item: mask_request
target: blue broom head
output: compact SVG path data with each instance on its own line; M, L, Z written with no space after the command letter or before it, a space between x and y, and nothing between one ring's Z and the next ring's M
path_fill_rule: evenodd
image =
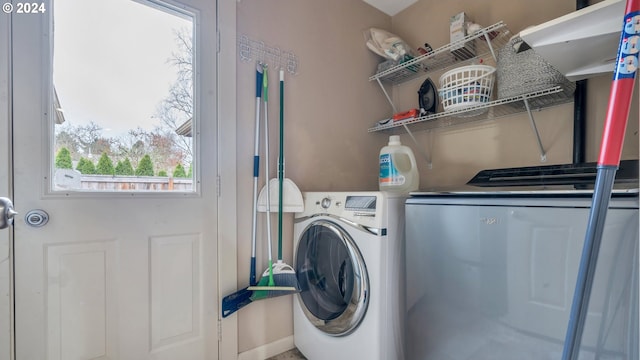
M223 318L227 317L252 302L251 297L254 293L246 288L237 291L231 294L224 297L222 303L222 314Z

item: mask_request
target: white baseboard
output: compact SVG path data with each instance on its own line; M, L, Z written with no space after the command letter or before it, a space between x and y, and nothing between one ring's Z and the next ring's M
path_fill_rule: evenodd
M295 347L294 343L294 339L293 335L286 337L250 350L243 352L238 355L238 360L264 360L270 357L274 356L292 349Z

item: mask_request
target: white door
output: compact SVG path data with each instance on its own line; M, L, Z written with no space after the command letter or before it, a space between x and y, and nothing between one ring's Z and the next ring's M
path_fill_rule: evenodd
M9 133L10 102L9 97L9 52L1 50L8 49L10 29L9 21L2 21L9 18L0 11L0 63L0 197L12 197L10 188L9 157L10 138ZM11 266L10 247L11 229L0 230L0 359L10 359L12 344L11 340L12 316Z
M217 359L217 301L216 88L215 84L216 2L200 0L169 1L151 0L59 0L34 3L12 2L12 30L14 206L21 211L15 222L15 351L17 360L130 359ZM192 164L191 177L179 178L176 162L150 145L149 136L136 149L144 148L151 152L155 169L153 174L138 174L144 160L132 151L135 146L109 133L126 134L117 126L129 125L133 130L158 114L147 108L150 95L159 88L154 81L162 75L151 60L144 60L136 51L152 53L157 45L175 44L176 38L159 25L165 21L187 22L186 33L192 43L186 58L192 62L191 118L182 125L179 138L190 143L191 157L180 152L184 172ZM78 156L100 165L100 152L112 157L113 165L125 160L117 146L126 146L136 174L125 176L114 171L111 175L95 175L79 170ZM63 140L55 134L90 129L99 130L89 142L67 145L73 154L71 169L57 163ZM72 57L53 58L66 52L81 50ZM45 211L32 216L30 225L26 215L33 210ZM154 134L151 127L140 130L145 136ZM37 222L48 215L48 221L40 227ZM166 81L166 92L175 79ZM94 29L102 29L102 35L95 35ZM114 43L123 47L112 51ZM176 65L164 57L163 62ZM77 28L66 28L72 22Z

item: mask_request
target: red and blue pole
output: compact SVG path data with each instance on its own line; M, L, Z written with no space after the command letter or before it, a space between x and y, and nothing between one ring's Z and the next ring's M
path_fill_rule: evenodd
M568 326L566 334L562 360L577 360L580 352L580 345L586 319L591 291L607 212L617 170L619 165L629 113L638 64L640 45L640 0L627 0L613 80L612 82L597 168L597 173L587 229L576 283Z

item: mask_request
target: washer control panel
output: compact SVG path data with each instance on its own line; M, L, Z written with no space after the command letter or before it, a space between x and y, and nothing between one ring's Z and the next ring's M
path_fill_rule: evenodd
M380 192L307 192L303 194L304 196L305 208L304 212L295 214L297 217L314 216L321 214L325 214L349 220L359 224L374 227L382 220L385 197L384 193Z

